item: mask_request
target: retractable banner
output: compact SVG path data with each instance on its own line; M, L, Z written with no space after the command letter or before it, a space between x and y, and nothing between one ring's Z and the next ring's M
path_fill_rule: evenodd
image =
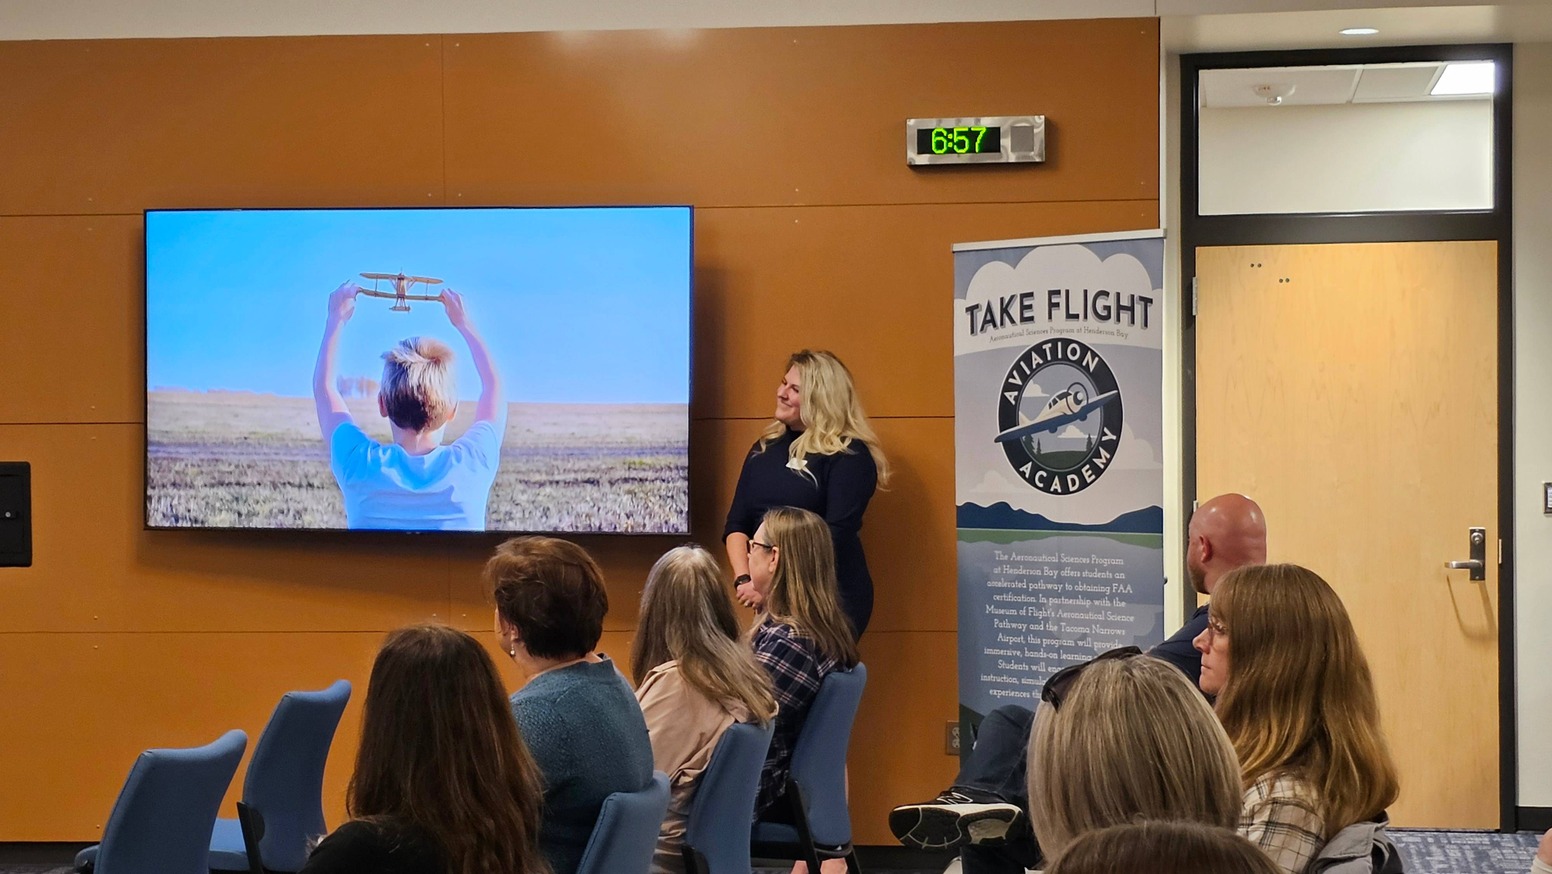
M1008 703L1033 708L1048 675L1113 648L1133 644L1146 648L1163 640L1162 439L1163 232L1136 232L956 245L954 299L956 483L958 544L959 688L962 721L973 727L992 709Z

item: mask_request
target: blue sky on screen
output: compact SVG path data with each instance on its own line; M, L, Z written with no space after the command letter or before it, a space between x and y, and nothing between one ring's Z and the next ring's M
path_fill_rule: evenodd
M690 210L684 207L623 208L216 211L151 212L146 216L148 388L245 391L311 397L311 378L323 329L328 295L347 279L371 288L362 271L434 276L464 296L470 316L489 345L511 402L686 403L689 377ZM354 316L343 329L337 373L380 379L382 352L404 337L429 334L453 346L460 397L475 398L480 387L464 341L450 325L440 302L411 302L411 313L390 312L393 301L360 296Z

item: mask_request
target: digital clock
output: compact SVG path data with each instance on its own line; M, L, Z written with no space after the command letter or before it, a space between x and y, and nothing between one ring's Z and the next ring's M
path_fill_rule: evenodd
M945 127L920 128L916 130L917 154L947 155L988 154L1001 152L1001 126L974 125Z
M1045 158L1044 116L1002 116L996 117L907 119L907 164L913 166L946 164L1043 162Z

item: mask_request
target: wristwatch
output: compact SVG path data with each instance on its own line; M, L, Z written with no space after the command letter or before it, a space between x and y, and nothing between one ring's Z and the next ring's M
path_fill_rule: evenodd
M743 584L752 580L751 574L746 573L738 575L733 580L735 588Z

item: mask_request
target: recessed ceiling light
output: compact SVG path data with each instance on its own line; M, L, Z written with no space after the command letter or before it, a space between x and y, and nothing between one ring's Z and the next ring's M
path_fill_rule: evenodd
M1378 28L1368 27L1351 27L1339 31L1340 34L1346 36L1360 36L1375 35L1379 33Z
M1448 63L1430 92L1431 96L1485 95L1495 93L1495 63L1491 61Z

